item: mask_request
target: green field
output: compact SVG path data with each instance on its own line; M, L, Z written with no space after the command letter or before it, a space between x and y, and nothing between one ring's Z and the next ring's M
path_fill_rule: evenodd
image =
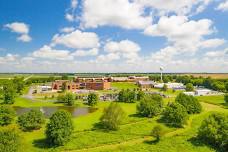
M96 111L83 116L72 118L75 129L71 139L66 145L58 147L48 147L45 143L45 124L41 129L29 132L22 132L21 130L23 152L32 152L55 151L84 152L82 151L93 152L130 152L134 151L145 152L179 152L177 151L186 152L215 152L216 150L206 145L200 144L196 139L197 131L203 119L205 119L211 112L215 111L228 113L227 106L224 101L223 96L199 96L198 99L201 103L203 107L203 112L195 115L191 115L187 125L183 128L176 128L168 127L158 121L160 117L150 118L140 117L136 115L136 107L137 103L119 103L128 116L125 122L120 127L119 131L107 131L97 128L97 125L103 112L104 108L108 106L111 102L99 102ZM52 98L45 100L43 95L37 95L34 100L27 99L21 96L17 97L15 103L11 106L29 107L60 106L64 106L64 104L51 102ZM158 143L154 142L155 139L150 135L152 128L157 124L164 125L166 133ZM138 88L136 84L125 82L114 82L110 85L118 91L122 89L133 89ZM165 103L173 102L180 91L175 91L169 90L163 93L170 96L168 98L164 98ZM87 106L82 103L82 101L76 101L75 106ZM106 91L98 91L99 94L116 92L112 90ZM151 89L148 91L162 91L158 89ZM29 91L27 87L24 92L25 94ZM46 123L49 121L46 118Z

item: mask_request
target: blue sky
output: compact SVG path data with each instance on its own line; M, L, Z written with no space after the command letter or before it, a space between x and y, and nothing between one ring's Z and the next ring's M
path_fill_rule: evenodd
M16 1L14 0L0 0L0 72L157 72L162 65L166 72L228 72L228 21L228 0L171 0L168 2L164 0L90 0L41 0L37 1L25 0Z

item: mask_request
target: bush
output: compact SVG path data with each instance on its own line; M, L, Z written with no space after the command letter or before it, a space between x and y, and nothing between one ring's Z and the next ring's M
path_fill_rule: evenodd
M156 125L153 129L151 133L151 134L155 139L156 137L156 141L159 141L161 137L165 134L165 130L163 126L161 125Z
M19 150L21 143L20 144L21 137L20 139L19 133L16 127L12 126L6 126L8 127L4 127L0 128L0 151L3 152L15 152L19 151Z
M188 114L185 108L185 107L180 104L176 102L172 103L169 103L165 109L162 116L162 120L166 123L171 126L178 127L183 127L184 124L186 124L188 118Z
M145 93L144 92L140 90L141 91L138 91L137 95L137 99L138 101L142 99L145 95Z
M161 90L163 91L167 91L168 90L168 86L165 84L164 84Z
M202 111L202 107L198 100L194 97L193 96L185 95L184 93L180 93L176 98L175 101L184 106L189 114L200 113Z
M119 102L134 103L136 99L136 95L135 91L132 91L128 89L126 90L121 90L118 95L118 102Z
M40 129L45 122L45 120L44 116L42 112L38 110L32 110L28 112L23 114L18 117L18 121L17 121L20 127L23 131L29 131L33 130Z
M66 104L70 106L74 105L74 95L71 93L66 93L64 97L64 101Z
M116 103L112 102L106 109L105 107L103 114L101 118L100 118L102 126L106 129L113 130L117 130L119 129L119 125L125 120L126 116L126 115L122 108Z
M97 105L98 99L98 95L94 93L90 93L88 96L87 101L88 99L88 105L92 106Z
M217 148L227 150L228 146L228 115L223 113L214 113L210 115L209 116L209 117L204 120L198 130L198 137L204 142L214 146Z
M50 122L47 124L46 129L46 133L47 141L50 145L57 146L64 145L70 139L71 135L73 132L73 123L71 118L71 114L69 112L62 110L60 110L56 112L50 117Z
M186 91L194 91L194 87L192 83L187 83L186 86Z
M224 96L224 100L227 104L228 102L228 94L227 92Z
M6 125L11 124L14 119L15 115L16 115L14 109L12 107L6 106L0 106L0 126L2 126Z
M14 100L16 96L16 89L14 88L14 84L11 82L6 84L3 86L3 100L5 104L13 104L14 102Z
M152 95L146 95L142 98L137 106L137 112L141 115L147 117L153 117L157 115L161 112L163 105L162 97L160 95L154 94Z

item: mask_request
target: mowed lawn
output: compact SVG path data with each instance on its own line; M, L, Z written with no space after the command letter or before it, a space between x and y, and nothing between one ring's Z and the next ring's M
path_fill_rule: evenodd
M112 88L119 89L119 90L124 89L135 89L139 87L133 82L112 82L111 85Z

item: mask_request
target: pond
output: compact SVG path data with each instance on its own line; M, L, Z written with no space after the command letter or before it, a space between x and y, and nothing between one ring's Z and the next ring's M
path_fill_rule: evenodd
M58 110L65 110L69 112L74 117L82 116L85 115L89 113L95 112L97 109L98 108L84 107L75 107L65 106L49 107L34 107L28 108L24 107L20 107L14 106L16 107L12 107L15 109L16 113L18 116L33 109L37 109L41 111L45 116L47 118L49 118L52 114Z

